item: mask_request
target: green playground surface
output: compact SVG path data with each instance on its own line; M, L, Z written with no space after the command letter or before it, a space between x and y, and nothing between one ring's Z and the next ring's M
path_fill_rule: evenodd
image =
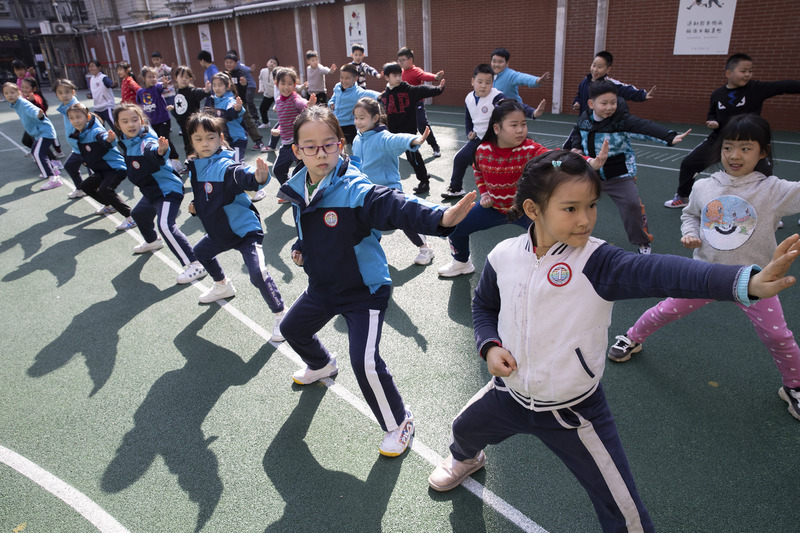
M490 377L474 346L469 302L480 274L439 280L435 270L449 260L447 240L431 238L437 257L425 268L412 263L417 251L399 230L383 237L395 289L382 334L381 350L416 421L414 448L392 460L377 454L382 432L364 403L349 365L345 322L336 318L319 333L324 343L340 356L341 374L325 383L300 388L289 377L301 364L288 345L268 343L273 318L235 251L219 257L239 293L226 304L198 305L197 298L210 284L209 278L188 286L176 285L178 262L167 250L135 257L131 249L142 240L138 231L116 232L121 216L98 217L91 199L67 200L72 184L41 192L37 168L19 144L23 131L16 114L3 102L0 107L0 423L0 532L165 532L192 531L215 532L497 532L530 531L560 533L599 531L599 525L586 493L559 460L536 439L522 435L487 449L487 466L463 486L443 495L428 489L427 476L448 450L450 423L459 410ZM800 425L777 395L780 374L746 318L732 303L709 306L651 336L641 352L625 364L608 363L603 381L639 490L658 530L673 532L799 531ZM708 133L697 125L685 142L673 148L635 141L640 172L638 181L657 253L690 254L680 246L680 212L661 206L674 193L680 159ZM296 235L290 208L275 201L277 182L271 181L267 198L258 204L266 230L264 249L268 268L288 304L306 288L305 274L290 261L290 247ZM465 143L462 108L433 106L427 112L443 153L433 160L429 146L421 148L433 178L429 199L436 202L448 184L453 155ZM800 178L800 133L775 133L776 175L791 180ZM547 115L529 125L531 137L552 149L560 145L575 121L572 115ZM603 196L595 236L629 249L615 205ZM617 302L609 338L624 332L656 299ZM472 236L472 258L478 267L496 243L521 232L511 225ZM800 288L791 288L781 296L789 327L800 330ZM184 205L178 223L193 244L204 234L199 219L189 216ZM140 195L127 180L118 189L132 207ZM798 230L798 216L786 217L778 238ZM400 159L407 192L416 183L409 165ZM63 121L53 108L51 116L63 143ZM173 128L173 140L183 153L183 142ZM471 169L464 188L475 189ZM691 125L668 124L681 132ZM248 163L259 154L248 149Z

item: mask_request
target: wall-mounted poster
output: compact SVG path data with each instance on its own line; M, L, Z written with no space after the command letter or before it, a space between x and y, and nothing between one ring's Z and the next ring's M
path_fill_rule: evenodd
M128 47L126 37L125 35L120 35L118 36L122 59L129 64L131 64L131 61Z
M728 55L729 45L736 6L736 0L676 0L679 4L679 11L674 46L673 55Z
M201 50L208 51L211 55L213 61L213 55L212 44L211 39L210 28L208 24L199 24L198 29L201 46Z
M346 55L350 57L352 45L357 43L362 45L365 51L365 55L369 55L367 42L365 4L349 4L345 3L343 7L344 11L345 32L346 42Z

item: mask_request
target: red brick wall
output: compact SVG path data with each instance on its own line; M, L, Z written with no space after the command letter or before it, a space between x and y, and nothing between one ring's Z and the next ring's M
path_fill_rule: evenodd
M672 54L677 16L686 0L643 1L639 0L614 0L609 3L606 48L615 55L611 76L644 89L657 85L653 101L631 104L632 112L646 118L702 124L705 120L710 92L724 83L724 56L676 56ZM537 75L553 70L557 0L520 1L516 0L431 0L432 71L444 70L448 88L434 103L461 106L470 88L471 73L476 64L489 61L492 49L502 45L511 51L511 68ZM755 57L755 79L770 80L796 78L800 44L795 25L800 18L800 3L793 0L774 0L767 2L738 1L730 52L742 51ZM239 17L243 43L243 58L247 65L256 64L256 75L269 56L277 55L283 64L305 68L304 64L297 65L294 10L287 9ZM562 108L562 113L569 113L578 84L587 73L593 57L596 11L596 0L568 0ZM395 60L398 47L397 0L361 0L366 4L368 51L367 62L378 69L386 62ZM346 57L343 12L349 4L339 0L335 3L316 6L320 56L324 64L344 64ZM796 129L795 121L800 111L800 96L783 96L772 99L764 106L764 115L776 129ZM406 44L415 51L417 65L423 66L422 0L405 0ZM176 60L170 27L144 31L147 54L159 49L169 64ZM302 52L313 47L310 8L299 8ZM226 50L222 21L211 21L215 60L220 64ZM521 88L520 93L525 101L535 105L540 99L552 100L552 80L539 89ZM195 24L185 26L192 67L199 68L194 58L200 46ZM90 47L95 46L102 61L110 61L100 35L87 37ZM386 85L383 79L368 79L368 87L379 91ZM231 47L237 48L233 20L228 21ZM135 41L129 32L128 42L135 62ZM329 92L338 79L336 74L328 79ZM118 60L120 56L116 34L112 34Z

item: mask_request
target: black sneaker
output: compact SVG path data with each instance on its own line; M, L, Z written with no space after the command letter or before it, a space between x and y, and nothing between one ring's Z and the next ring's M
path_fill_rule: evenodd
M454 198L458 198L462 197L466 195L466 191L462 189L456 190L452 187L448 187L445 192L441 194L442 197L447 199Z
M425 193L430 191L430 185L428 181L423 181L425 182L420 182L417 186L413 188L413 191L418 194L420 194Z
M642 348L642 344L633 341L625 335L618 335L616 338L617 342L609 348L607 355L609 359L615 362L624 362L630 359L632 354L640 352Z
M784 386L782 386L778 392L779 397L789 405L788 410L791 415L800 421L800 388L794 389Z

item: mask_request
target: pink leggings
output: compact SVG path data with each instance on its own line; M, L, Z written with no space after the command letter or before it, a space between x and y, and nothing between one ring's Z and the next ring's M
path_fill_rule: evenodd
M761 340L768 349L774 360L782 377L783 385L792 388L800 387L800 350L786 324L778 295L773 297L757 301L749 307L737 303L753 324ZM633 342L642 343L650 335L662 327L695 311L716 300L696 299L678 299L668 298L642 314L633 327L628 330L627 335Z

